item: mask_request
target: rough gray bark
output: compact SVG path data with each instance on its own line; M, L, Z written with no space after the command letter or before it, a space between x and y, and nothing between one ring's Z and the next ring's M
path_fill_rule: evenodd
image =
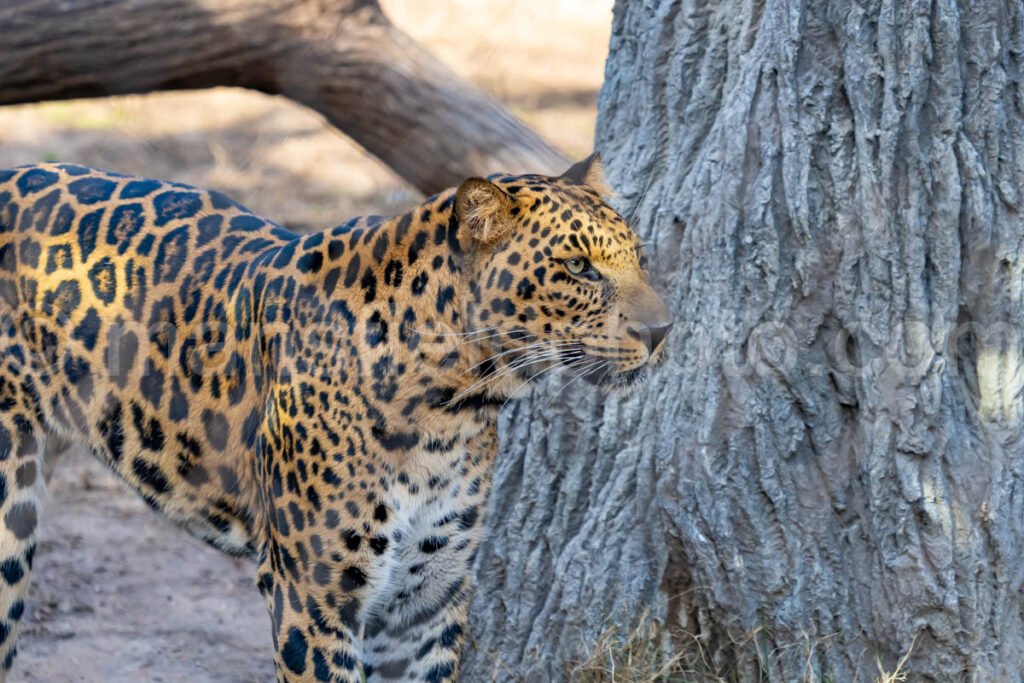
M389 22L374 0L80 0L6 0L0 3L0 104L220 86L238 86L286 96L317 111L420 190L429 194L457 184L467 177L499 171L559 172L566 166L563 156L492 99L454 74L427 51Z
M582 388L565 401L550 388L508 410L492 508L493 537L480 556L468 680L560 680L583 646L611 623L630 624L646 612L677 651L697 635L712 668L739 680L875 680L880 667L892 672L907 651L909 680L1021 680L1024 663L1024 343L1024 197L1024 14L1019 2L730 0L709 8L677 0L619 0L616 10L597 138L625 215L634 215L678 322L670 339L673 364L636 397L599 399Z

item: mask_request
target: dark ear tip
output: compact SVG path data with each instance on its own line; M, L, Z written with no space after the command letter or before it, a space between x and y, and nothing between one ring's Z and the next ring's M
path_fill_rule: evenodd
M590 155L572 166L559 177L575 184L586 185L599 193L606 201L615 195L606 178L600 153L596 151Z
M575 163L564 172L560 177L572 182L580 184L585 184L591 169L595 163L600 164L601 162L599 152L595 152L582 160Z

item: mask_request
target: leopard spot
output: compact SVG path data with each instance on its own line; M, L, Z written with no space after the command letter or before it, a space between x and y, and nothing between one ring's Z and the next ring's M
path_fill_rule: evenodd
M229 429L228 421L223 414L209 410L204 410L202 417L203 424L206 436L211 445L218 451L223 451L226 447L228 439Z
M77 199L82 204L87 205L94 204L108 200L112 196L113 192L116 187L116 183L107 179L96 177L90 177L73 181L68 185L68 189Z
M35 505L30 502L20 502L12 506L5 516L4 521L6 527L18 540L23 540L28 538L34 534L37 524L37 513Z
M59 175L55 173L41 169L31 169L23 174L18 180L16 184L20 192L23 197L33 193L38 192L55 183L59 180Z
M130 248L132 241L142 228L145 222L142 204L128 204L117 206L113 211L107 227L106 244L118 247L118 254L124 254Z
M152 202L156 211L155 226L162 226L172 221L190 218L198 212L202 206L202 200L196 192L175 191L170 191L159 194Z

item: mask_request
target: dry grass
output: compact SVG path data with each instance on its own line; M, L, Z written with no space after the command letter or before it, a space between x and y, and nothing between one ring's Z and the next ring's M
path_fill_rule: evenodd
M711 667L703 659L704 649L697 641L693 647L683 647L667 653L658 644L657 640L636 631L624 638L617 628L610 628L602 634L582 662L571 669L568 678L575 683L667 683L671 681L689 681L718 680L706 677Z
M655 623L644 618L642 625L627 632L616 626L608 627L585 654L584 658L566 674L571 683L736 683L756 680L767 683L779 680L774 674L781 659L799 656L805 663L801 677L785 683L839 683L822 669L821 648L828 639L805 636L801 641L782 647L770 647L767 630L758 629L731 643L728 662L714 656L701 636L683 631L664 634ZM891 672L887 670L880 658L876 658L877 673L855 678L866 683L904 683L909 679L906 667L914 647L913 643Z
M875 659L879 674L874 683L903 683L907 681L909 675L905 668L916 643L916 637L906 652L897 664L896 668L891 672L887 671L880 659Z

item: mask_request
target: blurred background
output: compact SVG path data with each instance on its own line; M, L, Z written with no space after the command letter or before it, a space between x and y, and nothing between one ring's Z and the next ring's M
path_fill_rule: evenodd
M106 169L193 184L223 191L258 213L294 228L326 228L354 215L396 212L417 202L420 195L388 169L324 121L322 116L286 99L238 89L220 89L0 107L0 167L47 161L72 161ZM495 98L573 160L592 152L597 93L601 85L611 22L611 0L553 0L543 3L497 0L482 5L471 0L384 0L381 4L391 20L459 74Z
M269 625L247 561L224 557L150 512L133 493L125 492L104 467L83 452L65 454L56 471L43 521L26 623L12 680L40 682L263 681L272 679ZM284 99L236 89L208 90L0 107L0 168L43 161L70 161L127 173L179 181L224 191L258 213L298 230L333 226L356 214L394 213L419 201L419 193L325 122L320 115ZM548 0L544 3L492 0L484 4L470 0L385 0L381 3L392 21L464 77L494 97L572 159L592 152L597 93L601 85L611 22L612 0Z

